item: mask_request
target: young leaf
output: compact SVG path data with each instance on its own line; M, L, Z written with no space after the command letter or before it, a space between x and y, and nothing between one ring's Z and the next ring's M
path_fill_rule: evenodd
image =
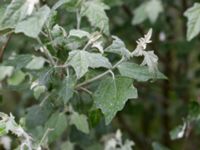
M158 68L154 74L150 73L148 67L144 66L136 65L138 64L127 62L125 62L121 64L118 67L118 69L121 75L127 77L135 79L135 80L144 82L149 80L152 79L166 79L166 75L165 77L160 71L159 73Z
M193 7L192 7L187 10L186 11L184 14L185 18L186 16L188 20L187 25L187 40L190 41L196 36L199 34L200 30L200 14L199 16L200 12L200 3L195 3Z
M104 32L105 34L109 34L109 20L105 12L105 10L109 9L109 7L103 3L97 0L93 0L91 1L86 1L81 8L81 14L82 16L86 16L91 24L93 26L98 28Z
M117 37L115 36L113 36L113 40L114 39L112 44L104 50L107 52L109 52L118 54L127 57L125 58L130 58L130 54L131 55L129 51L126 47L123 41Z
M88 134L89 132L89 127L88 123L87 118L86 116L82 114L78 114L77 112L73 112L73 113L70 119L70 124L74 124L78 130L82 131L84 133Z
M109 124L118 111L122 110L124 106L128 99L137 98L137 89L133 87L132 82L133 84L132 79L124 77L118 77L115 79L109 77L104 80L102 80L99 86L94 95L94 102L97 108L100 108L105 116L106 124Z
M44 6L42 7L36 12L31 16L18 23L15 29L15 33L19 33L21 32L28 36L33 38L37 38L42 29L42 28L44 25L46 21L47 20L50 13L50 8L48 6Z
M112 66L107 58L102 56L101 54L95 53L90 53L86 51L85 51L76 50L69 53L68 64L72 66L74 69L76 73L78 79L82 77L88 70L89 67L94 68L104 67L105 68L111 68L111 66Z

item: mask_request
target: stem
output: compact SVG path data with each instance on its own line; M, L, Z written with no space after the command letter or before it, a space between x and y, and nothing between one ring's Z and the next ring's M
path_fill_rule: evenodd
M56 62L54 61L53 57L47 48L43 45L42 41L38 38L37 39L38 43L41 45L47 58L49 59L52 66L56 66Z
M6 48L11 38L12 34L11 32L10 35L9 33L7 39L3 45L0 49L0 63L2 61L5 48Z
M82 50L84 51L90 46L91 42L90 40L89 40Z
M79 10L76 11L77 24L77 29L80 29L81 21L81 16Z
M110 71L115 69L118 65L122 63L125 59L123 56L114 66L110 69L95 77L91 79L87 80L84 82L77 85L76 88L79 88L85 85L90 84L90 83L95 81L101 78L110 73Z

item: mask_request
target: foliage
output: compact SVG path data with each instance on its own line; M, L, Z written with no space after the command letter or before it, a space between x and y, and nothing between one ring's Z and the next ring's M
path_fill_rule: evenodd
M77 149L86 150L102 149L107 150L122 150L141 149L148 150L183 149L181 145L172 144L177 140L188 139L193 129L198 135L199 129L199 119L200 109L199 102L189 100L198 98L189 95L189 89L197 88L191 84L191 88L183 90L180 83L187 83L194 75L188 61L183 60L191 54L178 50L174 53L173 49L194 49L199 46L197 37L200 31L199 19L200 3L195 3L190 9L187 2L152 0L140 1L124 0L60 0L56 1L50 0L10 0L12 1L0 1L0 40L0 104L3 98L2 109L0 115L0 143L6 149L3 139L7 137L11 141L7 149L34 150L52 149L65 150L73 150ZM9 108L14 105L15 109L3 109L5 101L12 101ZM173 100L174 106L169 108L169 100ZM188 71L188 76L183 71L182 64ZM17 104L12 104L14 97L17 97ZM185 100L183 106L176 101ZM176 14L187 17L181 19ZM179 13L180 2L183 7ZM174 112L181 108L180 114ZM185 37L189 41L194 40L190 43L185 41ZM183 34L187 28L187 35ZM163 70L164 74L160 72L159 68ZM193 53L191 60L195 59ZM159 67L158 60L162 62ZM114 129L116 133L110 134ZM163 128L158 127L161 123Z

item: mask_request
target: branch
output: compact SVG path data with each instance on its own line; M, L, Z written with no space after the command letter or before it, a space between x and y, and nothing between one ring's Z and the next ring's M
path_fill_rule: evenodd
M9 35L8 33L7 40L6 41L0 49L0 63L2 61L4 52L12 36L12 33L10 33Z

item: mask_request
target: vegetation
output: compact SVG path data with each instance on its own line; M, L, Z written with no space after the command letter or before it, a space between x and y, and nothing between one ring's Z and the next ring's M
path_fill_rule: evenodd
M198 150L200 134L199 63L200 59L199 44L200 20L200 4L194 0L147 0L143 1L137 0L55 0L13 0L7 1L1 0L0 5L0 149L10 150L14 149L19 150L133 150Z

